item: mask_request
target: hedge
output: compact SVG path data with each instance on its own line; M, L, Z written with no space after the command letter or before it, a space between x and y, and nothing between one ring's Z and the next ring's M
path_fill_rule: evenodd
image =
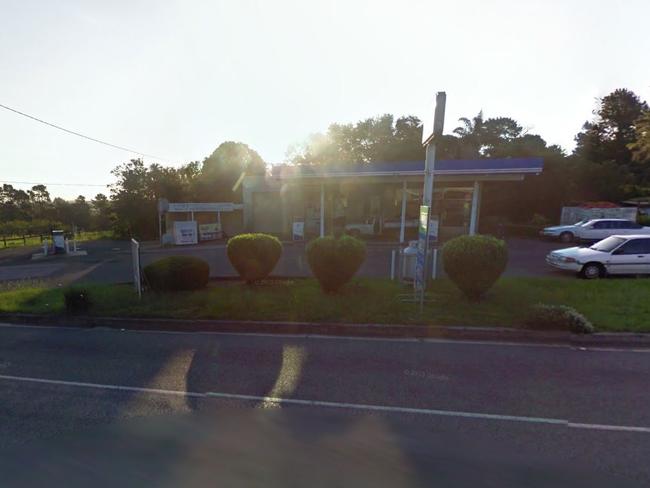
M472 300L478 300L491 288L505 270L508 259L508 254L505 242L494 237L483 235L464 235L448 241L442 248L442 256L444 271L465 296Z
M281 257L282 251L282 244L276 237L261 233L251 233L249 234L242 234L229 239L227 246L227 255L232 265L243 280L249 284L266 278L272 271Z
M306 249L308 264L324 292L336 292L354 276L366 258L366 248L365 243L351 236L342 236L338 238L329 236L318 238L310 242Z

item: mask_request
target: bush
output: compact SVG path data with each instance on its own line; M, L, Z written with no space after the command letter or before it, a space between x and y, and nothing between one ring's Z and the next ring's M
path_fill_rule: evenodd
M159 260L146 266L143 271L145 279L150 287L156 292L167 291L197 290L206 286L209 279L209 267L208 263L201 259L190 256L171 256Z
M67 313L72 314L84 313L88 312L92 305L91 297L88 289L78 286L66 288L63 293L65 308Z
M315 239L309 243L306 249L308 264L324 292L336 292L354 276L366 258L366 247L363 242L350 236L343 236L339 238L328 236Z
M477 235L471 236L465 235L450 240L442 247L442 256L444 271L469 300L478 300L494 285L505 269L508 259L508 254L505 242L491 236Z
M228 240L227 249L228 258L242 279L249 284L266 278L272 271L279 260L282 253L282 245L276 237L270 235L259 233L253 233L238 235Z
M525 320L525 326L532 329L545 330L567 330L574 333L582 333L586 334L594 332L594 328L587 318L574 309L570 307L558 305L547 305L539 304L531 307Z

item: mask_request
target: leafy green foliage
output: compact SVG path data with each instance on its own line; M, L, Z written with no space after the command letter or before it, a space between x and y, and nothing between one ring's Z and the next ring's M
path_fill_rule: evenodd
M264 279L271 273L281 256L282 252L282 243L275 237L270 235L259 233L252 233L250 234L242 234L229 239L227 247L227 254L231 263L242 279L248 283L252 283Z
M424 160L424 151L421 144L421 124L419 118L412 116L401 117L396 120L389 113L380 116L359 121L355 124L331 124L326 134L313 134L304 145L290 147L288 153L289 159L295 164L318 164L365 163L395 161Z
M508 259L508 254L505 242L491 236L477 235L472 236L466 235L449 240L442 248L442 255L444 271L469 300L478 300L491 288L505 270Z
M366 247L364 242L350 236L342 236L338 238L328 236L315 239L308 244L306 251L308 264L324 292L335 292L352 279L366 258Z
M203 288L207 285L209 278L209 264L202 259L191 256L171 256L159 260L146 266L143 271L146 281L153 290L159 292L170 291L193 290Z
M635 140L630 143L628 147L631 151L633 160L637 163L646 164L650 163L650 109L646 109L635 123Z
M594 332L594 328L589 320L573 308L561 305L549 305L540 304L530 307L529 312L525 320L526 327L541 330L567 330L574 333L586 334Z
M65 309L67 313L72 314L87 313L91 307L93 302L88 288L77 286L73 286L65 289L63 294Z

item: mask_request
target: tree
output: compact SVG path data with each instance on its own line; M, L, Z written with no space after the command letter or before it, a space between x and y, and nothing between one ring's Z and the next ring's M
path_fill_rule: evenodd
M595 120L585 122L583 129L575 138L577 144L574 154L586 160L598 163L612 161L622 166L629 166L632 160L632 152L630 148L636 141L635 123L648 108L648 104L640 99L634 92L626 89L618 89L603 98L598 100L599 106L594 112Z
M331 124L326 134L312 134L304 145L290 147L287 153L287 159L294 164L341 164L409 161L424 159L424 150L421 144L422 127L419 118L412 116L399 117L396 121L391 114L366 119L353 124Z
M629 148L632 154L632 158L634 162L650 165L650 110L643 111L643 113L635 123L635 140L629 144L628 148Z
M107 230L111 228L112 224L112 217L113 215L111 203L107 196L99 192L91 201L91 227L95 230Z
M82 229L87 229L90 227L91 219L91 209L90 205L86 200L86 199L83 195L79 195L72 203L72 222L77 228Z
M117 178L117 182L111 187L111 196L116 217L114 228L116 234L123 237L153 238L157 231L156 220L157 210L156 203L159 196L150 192L148 169L141 159L133 159L128 162L116 167L111 173Z
M258 153L247 145L240 142L227 141L219 145L212 154L203 161L200 174L197 174L197 163L191 163L184 170L186 176L192 175L196 177L193 188L195 195L200 196L202 200L213 201L232 201L241 202L241 181L244 176L258 175L263 176L266 172L266 164Z

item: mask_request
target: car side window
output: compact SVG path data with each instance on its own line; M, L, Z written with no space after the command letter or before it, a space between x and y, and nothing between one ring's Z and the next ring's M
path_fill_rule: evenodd
M619 248L618 254L623 254L627 255L634 254L650 254L650 239L635 239L630 241L629 241Z
M607 228L608 221L601 221L593 224L593 228L596 229L603 229Z

